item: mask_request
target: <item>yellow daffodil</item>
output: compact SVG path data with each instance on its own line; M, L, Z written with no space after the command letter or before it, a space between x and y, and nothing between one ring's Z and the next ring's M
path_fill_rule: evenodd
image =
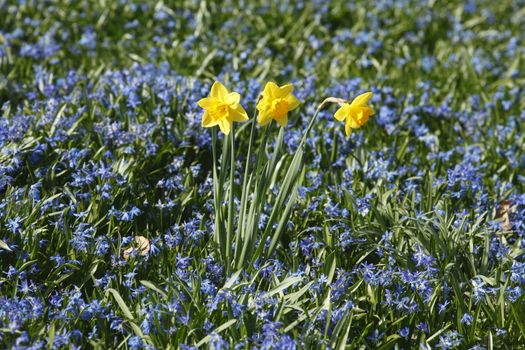
M337 120L345 122L345 131L347 136L350 136L352 129L356 129L360 127L365 124L368 120L370 116L374 115L374 110L368 106L368 102L372 96L372 92L367 92L358 96L350 103L344 103L340 104L341 106L334 116Z
M276 84L272 82L268 82L265 86L261 99L257 105L257 109L259 112L258 123L262 126L268 124L273 118L283 127L287 125L288 119L288 113L299 106L300 102L292 93L293 89L293 84L287 84L280 87Z
M197 102L199 106L205 110L203 115L202 122L202 127L211 127L218 125L220 129L224 134L229 135L233 122L242 122L249 119L247 114L243 107L240 104L240 94L236 92L229 92L227 88L217 80L212 86L209 97L203 98Z

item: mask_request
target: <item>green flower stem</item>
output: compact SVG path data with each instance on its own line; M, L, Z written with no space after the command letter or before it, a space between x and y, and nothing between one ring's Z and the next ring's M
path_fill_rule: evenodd
M271 236L270 244L264 256L269 258L275 248L289 216L293 205L295 203L299 181L299 175L302 170L302 159L304 151L303 148L307 138L317 119L319 113L323 106L322 103L317 109L308 126L307 129L300 142L289 165L282 185L277 196L259 245L252 257L252 262L259 257L263 255L266 240ZM272 235L273 224L277 219L279 214L281 214L277 228ZM286 202L287 197L288 201Z
M251 155L254 140L255 136L257 115L250 121L252 123L251 127L250 136L246 158L242 189L241 201L241 205L239 213L239 217L235 243L235 263L236 269L242 268L244 257L242 253L246 251L241 248L241 244L244 247L250 239L245 222L247 203L250 192L252 178L249 174Z
M230 179L229 196L228 219L228 227L226 237L226 246L225 263L228 275L230 274L231 266L230 260L231 254L231 250L232 240L234 232L234 211L235 209L234 204L235 166L235 133L234 126L232 123L232 129L230 133L227 138L230 142L231 149L230 150ZM227 142L228 140L224 141Z

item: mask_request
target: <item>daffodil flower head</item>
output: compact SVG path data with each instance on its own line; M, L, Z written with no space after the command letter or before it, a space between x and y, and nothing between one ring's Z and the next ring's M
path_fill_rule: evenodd
M217 80L212 86L209 96L200 100L197 102L200 107L204 109L202 124L203 127L212 127L218 125L220 129L224 134L228 135L232 127L233 122L241 122L249 120L247 113L240 104L240 94L236 92L229 92L227 88Z
M337 120L345 122L345 131L347 136L350 136L352 129L357 129L364 125L368 120L370 116L374 115L374 110L368 105L368 101L372 98L372 92L367 92L358 96L350 103L343 103L339 105L341 106L337 111L334 116Z
M267 82L263 91L262 96L257 105L257 109L259 112L258 123L262 126L268 124L273 119L277 121L283 127L287 125L288 119L288 113L298 107L300 103L298 99L292 94L293 90L293 84L287 84L280 87L276 84L272 82Z

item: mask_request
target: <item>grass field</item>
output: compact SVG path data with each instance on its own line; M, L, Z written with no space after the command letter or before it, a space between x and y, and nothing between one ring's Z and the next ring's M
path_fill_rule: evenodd
M434 1L402 0L355 1L288 1L234 0L222 1L0 0L0 349L525 349L525 87L525 0ZM366 92L373 94L367 103L349 103ZM266 82L294 86L271 90Z

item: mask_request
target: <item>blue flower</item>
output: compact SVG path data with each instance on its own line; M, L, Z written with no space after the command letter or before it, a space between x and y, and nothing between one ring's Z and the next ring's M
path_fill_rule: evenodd
M471 325L473 321L473 317L469 314L468 313L464 313L461 319L461 323L468 325Z
M21 227L21 218L17 216L18 217L12 218L8 218L7 228L14 234L18 233Z
M133 350L138 350L143 348L143 341L141 337L137 336L133 336L128 339L128 346Z
M448 331L443 335L439 336L439 341L437 345L438 348L443 349L450 349L457 348L462 342L462 336L456 331Z
M403 328L399 331L399 335L404 338L408 338L410 331L409 327L405 327Z

